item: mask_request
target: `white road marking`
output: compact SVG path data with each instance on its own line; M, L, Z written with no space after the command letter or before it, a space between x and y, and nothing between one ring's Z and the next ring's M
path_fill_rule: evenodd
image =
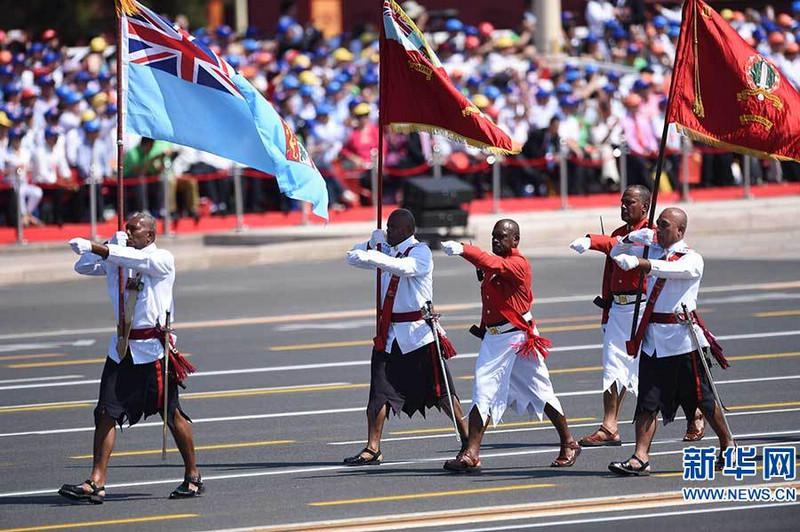
M301 371L339 367L370 366L370 360L365 358L360 360L326 363L277 366L198 372L192 375L193 378L214 376L244 374L292 371ZM793 336L800 335L800 330L792 330L788 331L777 331L731 335L722 335L716 336L717 340L739 340ZM0 386L0 391L5 390L25 389L56 386L66 386L96 384L100 382L99 378L86 380L47 384L31 384L12 386ZM569 346L558 346L551 348L550 352L582 351L602 348L602 344L584 344ZM450 361L455 361L476 358L479 353L462 353Z
M91 346L96 343L96 339L82 339L71 342L44 342L32 343L14 344L0 345L0 353L7 352L11 352L27 350L50 349L65 347L86 347Z
M33 338L56 337L81 334L87 334L110 333L114 331L114 327L104 327L100 328L74 329L48 331L34 331L19 333L13 333L0 335L0 340L23 339ZM702 288L702 293L729 292L736 291L763 290L776 290L800 286L800 281L791 281L787 282L727 285ZM536 305L591 301L597 293L559 297L539 298L535 300ZM480 308L481 302L472 302L457 305L462 308ZM340 312L333 311L328 313L332 317L328 319L335 319ZM340 311L343 312L372 312L368 308L356 311ZM754 295L760 298L760 293ZM304 315L298 315L299 319ZM176 328L180 329L180 323Z
M228 480L285 475L304 474L315 472L324 472L342 470L354 470L351 466L340 465L326 466L304 467L280 470L268 470L216 475L203 476L205 481ZM557 452L560 447L554 446L546 449L537 449L526 451L518 451L491 453L482 453L481 458L498 458L524 456ZM114 484L106 484L108 489L180 483L183 479L178 477L169 479L152 480ZM55 494L58 488L54 487L47 489L0 493L0 498ZM443 462L441 455L436 457L401 461L386 461L382 464L391 466L410 465ZM767 432L736 435L740 438L750 437L764 438L777 435L796 434L800 431L784 431L782 432ZM675 444L676 440L658 440L653 442L653 445ZM607 448L600 447L598 448L586 448L583 452L592 452L598 450L603 450ZM622 446L634 446L633 442ZM162 423L151 424L160 427Z
M783 502L709 508L702 508L689 510L684 509L667 512L659 512L647 514L630 514L619 516L613 516L557 521L539 522L523 524L502 526L494 526L487 528L473 528L452 530L451 532L484 532L538 528L557 526L571 526L585 524L622 521L678 516L682 516L698 514L771 508L784 508L800 504L799 502ZM656 505L661 506L662 502Z
M62 380L80 378L84 375L63 375L61 376L39 377L32 378L0 380L0 384L8 384L29 382L44 381Z
M241 393L268 391L276 391L299 388L311 388L339 386L353 384L349 382L322 382L324 383L302 384L273 387L264 387L216 390L200 392L190 392L182 394L182 397L199 397L211 395L230 393ZM95 398L90 399L40 403L34 403L0 406L0 411L21 408L56 406L64 406L94 402ZM763 377L722 381L714 381L718 385L729 384L752 383L800 379L800 375L790 375L770 377ZM559 393L556 394L559 398L602 394L603 390L597 389ZM62 378L64 377L44 377L45 380ZM472 402L463 400L462 404Z

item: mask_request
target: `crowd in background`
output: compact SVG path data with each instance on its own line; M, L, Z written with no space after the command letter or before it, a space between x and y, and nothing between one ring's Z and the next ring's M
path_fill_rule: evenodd
M680 27L678 7L627 0L589 0L583 13L563 12L562 54L543 55L534 47L535 16L528 11L516 29L495 28L489 21L470 26L455 18L438 18L414 0L402 3L408 15L415 19L459 90L524 148L504 162L502 180L505 195L538 196L557 194L559 153L566 151L569 194L587 194L618 189L622 171L630 184L653 185L653 165L663 128L667 89ZM67 48L53 29L36 36L17 29L0 33L0 223L14 223L16 206L10 186L19 178L22 216L25 224L88 221L91 190L96 190L97 218L112 218L115 192L112 182L117 163L116 126L116 78L110 36L97 36L85 46ZM370 202L370 174L378 141L378 28L366 24L349 33L325 39L319 30L283 15L274 28L250 28L240 36L227 27L190 29L189 21L179 15L175 21L221 56L254 84L296 132L326 179L333 209ZM231 162L208 153L126 134L125 176L132 179L125 196L133 209L147 209L159 216L165 197L157 180L132 178L165 176L172 181L171 211L197 218L202 212L224 214L232 210ZM492 184L483 152L437 136L388 134L384 164L397 175L430 174L430 163L438 163L472 183L479 198ZM777 13L770 7L720 12L753 47L780 67L791 84L800 85L800 2L794 2L790 13ZM699 186L727 186L741 182L742 158L718 150L703 151ZM246 211L292 208L272 180L245 174ZM800 180L796 163L751 162L753 181ZM670 125L667 141L666 182L678 189L682 140ZM393 200L403 178L388 172L387 201Z

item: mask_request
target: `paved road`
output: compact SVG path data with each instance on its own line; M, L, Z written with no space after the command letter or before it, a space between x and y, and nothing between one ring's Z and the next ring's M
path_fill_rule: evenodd
M574 468L556 471L547 466L557 453L557 437L550 425L508 412L504 424L486 433L482 476L451 476L441 469L442 461L453 456L458 446L447 419L436 411L427 418L389 420L382 449L387 461L379 468L347 469L339 461L363 446L369 373L369 342L374 328L372 275L337 261L179 273L176 289L177 323L182 348L200 368L181 400L194 420L200 467L208 486L208 496L192 501L168 501L166 496L182 477L180 458L172 451L165 464L160 457L160 424L152 418L121 434L110 472L107 501L103 506L74 506L54 495L61 483L83 481L90 469L92 409L111 323L103 281L91 280L0 289L0 467L0 528L52 529L116 528L122 530L198 530L262 527L320 529L322 520L335 529L384 530L409 526L432 530L484 530L553 527L612 531L624 526L646 526L655 530L695 527L724 530L795 530L800 506L785 503L751 502L687 504L680 495L683 422L659 428L653 450L653 478L617 479L606 472L608 461L629 457L634 433L629 422L622 425L623 448L586 450ZM721 338L734 367L717 375L740 444L757 446L800 443L800 350L800 269L794 261L708 260L700 307L709 325ZM533 260L537 320L556 347L547 363L576 437L592 432L601 418L599 329L592 299L597 292L602 264L599 256ZM436 255L435 292L459 356L451 362L459 394L468 401L477 342L466 331L478 314L478 289L472 269L465 261ZM748 486L765 484L760 474L745 479L719 478L699 486ZM621 419L630 421L634 405L631 399L624 404ZM704 443L717 444L710 433Z

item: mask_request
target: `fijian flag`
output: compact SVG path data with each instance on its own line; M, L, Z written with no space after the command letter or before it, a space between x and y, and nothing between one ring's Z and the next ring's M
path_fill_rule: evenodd
M143 136L173 142L213 153L275 176L281 192L292 198L311 203L314 214L327 219L328 196L324 180L306 151L293 132L265 99L246 79L205 45L170 21L137 2L124 0L121 15L122 19L123 105L126 128Z

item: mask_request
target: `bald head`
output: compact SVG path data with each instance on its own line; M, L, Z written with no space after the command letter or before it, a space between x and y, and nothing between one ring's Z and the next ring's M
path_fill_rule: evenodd
M670 247L677 242L683 239L688 225L688 218L685 212L679 208L667 208L662 211L656 223L657 227L657 237L660 246L666 249Z
M518 224L514 220L508 219L501 219L495 225L492 234L492 249L494 254L501 256L507 256L512 253L512 249L517 248L520 240L520 230Z
M129 217L126 224L126 230L128 237L128 246L138 249L142 249L147 246L155 242L156 237L157 223L155 218L150 214L146 212L136 212Z
M408 238L415 234L415 219L412 213L407 209L397 209L391 213L387 221L387 243L392 246L396 246Z

